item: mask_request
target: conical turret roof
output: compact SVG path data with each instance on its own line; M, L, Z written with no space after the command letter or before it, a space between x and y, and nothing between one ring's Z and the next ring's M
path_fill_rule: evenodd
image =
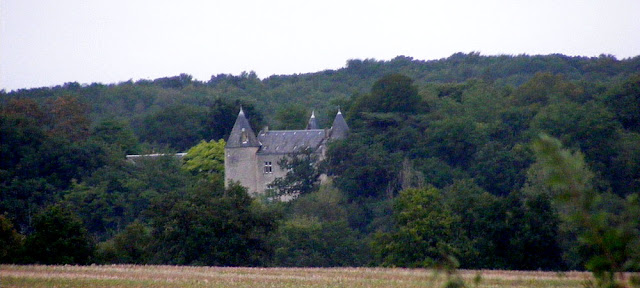
M308 130L315 129L319 129L318 126L317 121L315 115L315 111L312 111L312 114L308 122L308 124L306 128Z
M334 139L340 139L345 138L349 130L349 128L340 110L338 110L338 112L333 122L331 130L331 138Z
M226 148L253 147L259 147L261 146L246 117L241 107L240 111L231 132L226 144Z

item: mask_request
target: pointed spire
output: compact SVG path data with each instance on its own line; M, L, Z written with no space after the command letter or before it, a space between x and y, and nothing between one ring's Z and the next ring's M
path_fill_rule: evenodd
M308 124L306 128L308 130L315 129L319 129L318 126L317 121L315 115L315 109L314 111L313 109L312 114L308 122Z
M340 109L339 108L336 116L333 122L331 130L331 138L334 139L340 139L345 138L349 130L349 128L342 114Z
M242 107L241 107L237 118L231 132L226 145L227 148L250 147L259 147L260 144L255 135L246 117Z

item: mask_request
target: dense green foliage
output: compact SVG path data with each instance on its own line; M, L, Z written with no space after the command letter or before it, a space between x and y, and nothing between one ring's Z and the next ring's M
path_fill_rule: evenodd
M269 248L266 244L265 236L275 227L275 215L258 203L254 203L243 187L233 186L228 189L224 189L219 185L198 185L191 191L169 193L160 197L149 210L152 230L151 234L153 239L151 246L153 256L151 262L185 265L232 266L253 266L261 264L268 254Z
M319 167L319 156L310 149L306 148L294 152L288 157L284 157L278 161L279 167L287 172L284 177L278 177L268 186L276 196L287 196L294 197L310 193L318 189L319 179L321 173Z
M13 258L20 254L18 252L23 245L24 237L17 232L14 227L10 220L5 217L5 215L0 215L0 263L11 263L17 259Z
M431 267L440 262L446 257L455 253L452 245L454 238L453 224L456 220L450 211L443 206L440 194L434 187L429 189L404 189L397 198L394 207L394 219L398 230L391 233L380 234L374 245L375 250L379 253L378 260L381 264L389 266L414 267Z
M618 263L637 258L637 194L640 186L640 57L619 60L607 55L595 58L556 56L485 56L457 53L445 59L424 62L401 56L389 61L349 60L345 68L302 75L274 76L261 80L253 73L213 76L208 82L195 81L188 75L107 85L70 83L56 87L0 92L0 242L17 247L14 254L0 250L0 261L12 262L69 263L151 263L203 265L346 266L377 265L416 267L447 264L467 268L520 269L589 269L600 271L640 269ZM240 186L223 187L223 148L241 105L255 130L270 122L278 129L303 129L313 108L321 127L328 127L339 108L352 129L346 139L331 142L324 162L303 153L281 161L280 165L291 172L273 184L281 195L300 196L287 203L275 203L267 197L253 199ZM579 174L585 176L571 187L597 195L589 210L609 213L584 219L594 223L597 233L582 234L590 228L567 220L568 209L554 196L563 189L549 184L549 168L535 157L531 144L543 132L561 140L569 150L583 153ZM125 159L124 155L167 151L165 156ZM325 168L331 183L318 184L320 168ZM169 153L188 151L186 158L178 159ZM594 258L598 251L616 255L608 258ZM86 247L69 253L67 245ZM27 251L49 251L46 257ZM59 223L42 228L47 221Z
M33 226L34 232L27 237L25 242L23 254L27 263L33 262L44 264L84 264L88 263L93 253L93 244L81 220L74 215L70 211L59 206L51 206L41 213L35 216Z
M346 198L341 191L330 185L324 185L317 191L301 195L284 207L286 212L281 224L272 239L274 250L273 259L271 265L276 266L311 267L328 267L343 266L350 267L366 265L370 260L368 245L363 245L366 241L363 234L349 226L348 220L349 214Z
M220 180L224 178L224 148L226 144L224 139L217 140L219 141L212 140L208 142L202 141L188 150L187 154L184 158L184 163L183 168L192 173L201 175L213 181Z
M585 163L582 153L573 153L563 149L559 141L544 135L535 142L536 153L541 165L545 170L545 180L554 191L555 195L569 207L568 214L570 220L580 232L579 244L587 249L587 259L586 268L594 273L596 280L595 287L624 287L624 276L623 272L631 270L636 271L640 269L640 254L638 254L640 245L640 193L630 195L625 199L619 199L614 195L606 195L598 193L589 183L592 175ZM609 210L607 206L612 205L617 206L615 210ZM635 282L639 281L636 276Z

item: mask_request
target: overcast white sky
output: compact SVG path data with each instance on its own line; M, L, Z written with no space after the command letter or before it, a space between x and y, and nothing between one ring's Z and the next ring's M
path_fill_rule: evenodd
M238 74L243 71L255 71L261 79L274 74L306 73L343 67L348 59L372 58L386 60L402 55L424 60L444 58L454 53L476 51L484 55L511 54L540 54L561 53L569 55L595 56L611 53L620 59L640 55L640 0L555 0L521 1L517 0L493 1L407 1L403 0L369 1L328 0L210 1L182 0L162 1L114 0L0 0L0 88L9 91L15 89L59 85L66 82L93 83L115 83L128 80L151 79L187 73L200 80L207 80L213 75L221 73Z

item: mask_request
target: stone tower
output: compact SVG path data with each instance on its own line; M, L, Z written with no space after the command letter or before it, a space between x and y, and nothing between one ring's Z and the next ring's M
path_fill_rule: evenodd
M257 139L241 107L235 123L233 127L225 147L225 186L229 186L231 180L239 182L242 186L247 187L249 192L257 192L256 182L257 170L256 172L257 153L261 145Z

